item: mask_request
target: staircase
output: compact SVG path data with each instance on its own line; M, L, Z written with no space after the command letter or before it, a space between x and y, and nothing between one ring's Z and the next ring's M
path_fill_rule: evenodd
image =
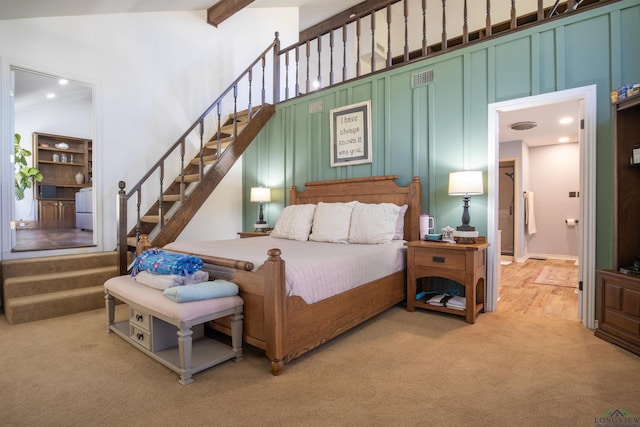
M116 251L102 253L84 254L2 261L3 303L5 315L9 324L25 323L104 307L104 292L103 285L106 280L119 274Z
M229 116L214 135L203 145L203 149L187 162L180 175L176 177L162 193L157 200L139 219L136 224L127 234L127 246L130 251L135 250L140 235L148 236L150 246L160 247L175 240L200 207L219 184L230 169L275 112L275 107L269 103L251 109L251 115L248 109Z

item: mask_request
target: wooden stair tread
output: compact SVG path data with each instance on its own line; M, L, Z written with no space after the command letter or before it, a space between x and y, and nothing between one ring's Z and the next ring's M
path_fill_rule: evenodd
M189 175L184 175L184 179L180 176L176 177L175 182L179 183L183 182L190 183L197 182L201 179L200 178L199 174L187 174Z
M227 137L225 137L220 139L221 147L223 150L227 147L233 142L234 138L231 136ZM213 138L206 143L205 142L205 147L211 149L217 149L217 145L218 141L217 137L213 137Z
M234 123L230 123L232 124L225 125L220 127L220 133L224 133L226 134L233 135L234 129ZM237 127L237 134L240 134L244 128L245 128L248 123L249 122L238 122L236 123Z
M214 164L218 159L218 156L214 154L214 155L207 156L203 156L203 163L206 165ZM200 163L200 157L196 157L191 160L190 164L195 165L199 165Z
M162 194L161 200L165 202L176 202L180 201L180 194L164 194L163 196Z
M160 221L160 216L158 215L145 215L140 218L140 221L143 222L150 223L154 223L158 224Z

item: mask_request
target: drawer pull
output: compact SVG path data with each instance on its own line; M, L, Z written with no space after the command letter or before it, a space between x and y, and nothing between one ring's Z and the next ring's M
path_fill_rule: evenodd
M141 314L137 314L136 316L136 320L140 322L141 321L143 320L143 316Z
M445 261L445 257L439 256L433 256L432 259L433 262L436 263L444 263Z
M144 340L144 334L140 333L137 333L136 336L136 338L140 341Z

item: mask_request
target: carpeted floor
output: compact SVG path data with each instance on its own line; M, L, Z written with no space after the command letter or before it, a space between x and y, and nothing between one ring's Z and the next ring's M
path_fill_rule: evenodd
M556 266L544 266L533 281L532 283L556 286L577 288L578 284L578 268L568 268Z
M481 313L473 326L466 323L461 317L420 310L410 313L399 305L287 365L283 376L273 377L262 351L245 345L245 359L239 363L227 362L195 375L195 383L181 387L176 374L137 350L117 336L106 333L106 317L103 309L43 321L11 326L0 318L0 365L3 369L0 381L1 422L3 426L386 426L390 425L469 426L594 426L594 419L616 408L640 416L640 357L597 338L577 321L550 320L506 312ZM120 316L127 306L117 306Z

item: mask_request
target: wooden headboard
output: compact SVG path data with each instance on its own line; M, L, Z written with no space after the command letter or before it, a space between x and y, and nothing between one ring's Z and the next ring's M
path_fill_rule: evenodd
M422 210L421 189L420 177L413 177L412 182L404 187L397 185L394 181L399 177L395 175L388 175L386 176L379 176L332 180L309 182L305 183L306 191L298 191L297 187L293 186L290 192L290 204L303 204L323 202L347 202L356 200L363 203L393 203L399 206L407 204L408 208L405 217L404 238L409 241L419 239L419 218Z

